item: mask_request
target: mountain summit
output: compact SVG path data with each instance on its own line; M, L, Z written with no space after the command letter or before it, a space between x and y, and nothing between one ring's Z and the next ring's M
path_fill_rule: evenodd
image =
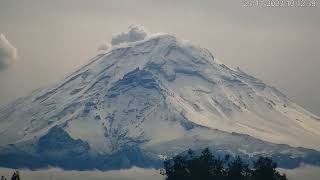
M130 26L128 31L114 36L110 48L102 52L86 64L57 83L45 89L33 92L30 96L16 100L0 109L0 165L8 167L27 167L36 168L50 165L70 169L115 169L133 166L150 167L158 167L162 158L178 154L189 148L198 149L209 147L217 154L229 153L246 157L250 159L262 154L270 156L278 162L280 166L292 168L298 166L301 162L320 165L320 119L289 100L286 96L273 87L267 85L260 80L247 74L239 69L230 68L220 62L206 49L199 47L168 34L158 34L152 35L139 26Z

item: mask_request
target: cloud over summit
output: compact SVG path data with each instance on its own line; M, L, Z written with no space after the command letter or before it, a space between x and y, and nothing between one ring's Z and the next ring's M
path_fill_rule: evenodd
M2 70L10 66L14 61L17 57L17 51L15 47L9 42L3 34L0 34L0 70Z
M131 25L130 27L129 25L128 31L117 34L112 37L111 44L113 45L117 45L122 43L126 43L138 41L144 40L148 35L148 33L146 29L142 26L138 25Z

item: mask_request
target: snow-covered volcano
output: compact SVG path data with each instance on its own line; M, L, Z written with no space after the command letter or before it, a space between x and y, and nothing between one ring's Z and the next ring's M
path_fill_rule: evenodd
M286 96L274 88L238 69L231 69L220 62L206 49L199 47L168 34L149 35L140 27L130 27L128 32L122 33L114 37L111 48L91 59L88 63L59 82L45 89L36 91L29 96L18 100L0 109L0 165L11 167L42 167L48 165L53 165L71 169L99 168L104 169L128 167L132 165L141 166L158 166L161 158L183 152L189 148L197 149L209 146L218 154L227 152L253 158L258 154L270 155L282 165L288 167L295 167L301 162L320 165L320 119L289 100Z

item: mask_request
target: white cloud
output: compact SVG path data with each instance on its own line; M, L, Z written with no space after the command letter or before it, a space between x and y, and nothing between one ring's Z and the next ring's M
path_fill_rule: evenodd
M114 45L119 45L117 44L132 42L144 40L148 35L148 33L143 26L137 25L130 25L127 32L123 32L115 35L112 37L111 44Z
M0 34L0 70L4 69L11 65L17 57L17 51L15 47L9 42L3 34Z
M111 46L107 43L102 43L98 48L97 50L100 52L101 51L105 51L109 49L110 47Z
M320 179L320 168L319 166L315 166L307 165L302 164L301 166L295 169L278 169L282 172L285 173L289 180L316 180Z
M59 169L55 168L39 170L34 171L28 170L19 170L20 174L20 178L24 180L35 180L33 179L50 180L54 179L63 180L89 180L87 179L94 180L164 180L164 176L160 175L159 170L153 169L146 169L134 167L133 168L124 170L120 170L104 171L106 172L96 170L88 171L66 171ZM9 180L14 170L6 168L0 168L0 176L3 175Z

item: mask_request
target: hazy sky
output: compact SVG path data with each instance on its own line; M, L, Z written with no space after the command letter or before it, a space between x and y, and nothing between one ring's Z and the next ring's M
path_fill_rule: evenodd
M296 102L316 114L320 115L320 73L318 69L320 65L320 4L315 8L249 8L243 7L243 0L175 0L35 0L0 0L0 31L16 50L16 60L9 66L0 70L0 104L4 104L29 93L34 89L48 85L60 79L95 55L98 47L102 44L110 41L113 34L126 30L128 25L137 23L146 27L151 32L167 32L188 40L207 48L222 62L233 67L237 66L281 90ZM1 63L1 49L0 51L0 65Z

